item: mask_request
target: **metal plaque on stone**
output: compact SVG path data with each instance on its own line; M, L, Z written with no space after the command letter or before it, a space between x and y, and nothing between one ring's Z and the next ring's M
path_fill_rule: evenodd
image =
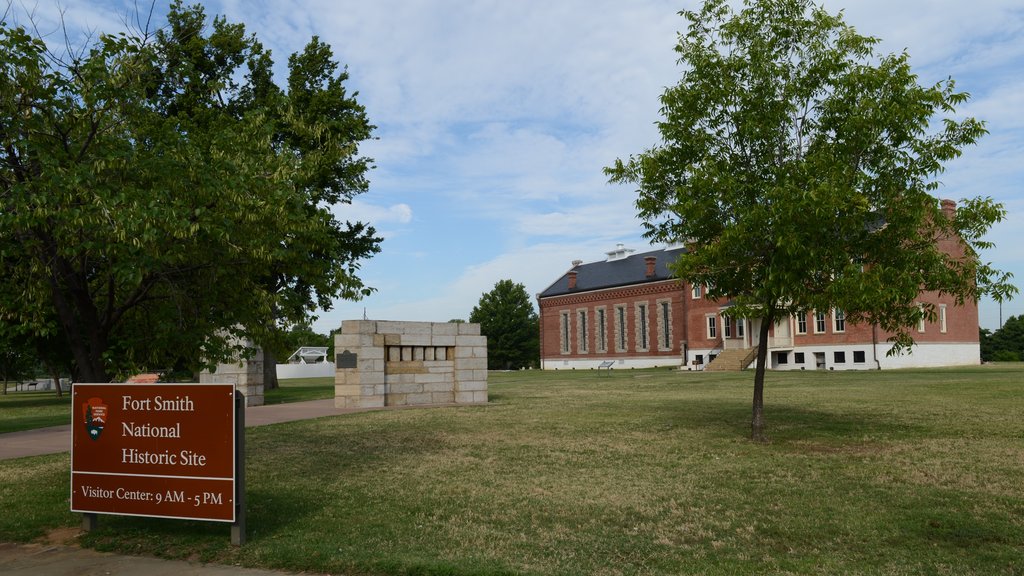
M357 368L357 354L353 353L346 349L345 351L336 355L336 367L339 369L352 369Z

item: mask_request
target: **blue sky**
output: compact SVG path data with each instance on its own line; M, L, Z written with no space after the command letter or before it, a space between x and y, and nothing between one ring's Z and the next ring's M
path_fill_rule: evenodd
M680 78L672 46L686 22L676 12L698 6L698 1L629 0L293 0L217 0L204 3L208 12L242 23L273 51L279 66L315 34L333 47L337 59L349 67L351 89L357 89L380 138L363 146L363 153L375 159L370 191L337 211L342 219L369 221L385 236L382 253L363 264L362 278L378 292L360 302L339 302L313 325L324 333L353 318L438 321L467 317L481 295L505 278L524 284L531 296L543 290L569 268L572 260L597 261L618 242L641 251L649 248L635 215L633 188L608 184L601 168L657 143L658 95ZM985 120L991 133L948 167L940 177L942 198L990 196L1006 206L1009 218L989 233L997 248L983 255L998 268L1012 272L1024 289L1024 6L1017 0L825 0L829 11L844 10L846 21L863 33L881 38L884 53L907 49L922 83L932 84L951 75L973 99L958 112ZM128 0L40 0L32 6L41 29L56 31L60 8L70 29L119 31L136 2ZM999 327L999 306L981 302L982 327ZM1002 305L1002 318L1024 313L1024 297ZM166 11L166 2L158 2L156 20Z

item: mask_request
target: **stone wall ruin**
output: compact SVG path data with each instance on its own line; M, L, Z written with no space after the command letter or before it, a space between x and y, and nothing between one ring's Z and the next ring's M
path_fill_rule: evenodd
M375 408L396 406L464 404L481 404L487 402L487 340L480 333L480 324L353 320L343 321L341 332L335 335L335 406L339 408Z

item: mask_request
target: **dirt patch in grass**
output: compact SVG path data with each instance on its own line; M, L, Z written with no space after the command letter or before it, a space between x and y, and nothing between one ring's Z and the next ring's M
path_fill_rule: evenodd
M59 527L50 530L40 539L41 543L45 545L78 546L78 538L84 533L80 527Z

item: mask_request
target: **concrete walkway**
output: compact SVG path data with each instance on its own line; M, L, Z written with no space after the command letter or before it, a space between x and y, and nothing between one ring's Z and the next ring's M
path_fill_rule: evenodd
M102 553L64 544L22 544L0 543L0 574L16 576L70 576L93 575L128 576L143 574L149 576L281 576L281 572L248 569L232 566L213 565ZM60 426L0 435L0 460L71 451L71 424ZM311 401L246 408L246 426L249 427L352 413L356 410L334 408L334 399Z
M147 576L281 576L283 572L249 569L238 567L118 555L93 551L72 546L31 544L23 545L0 543L0 574L15 576L72 576L95 575L128 576L142 575Z
M57 453L70 451L71 443L71 424L4 434L0 434L0 460ZM356 410L335 408L333 398L320 400L250 407L246 408L245 418L247 427L258 426L351 413Z

